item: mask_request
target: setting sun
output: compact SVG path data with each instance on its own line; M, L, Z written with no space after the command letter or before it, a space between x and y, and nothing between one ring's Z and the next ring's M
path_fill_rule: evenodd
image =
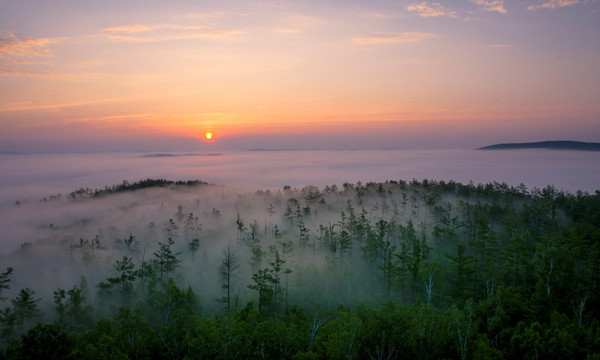
M211 140L213 136L214 135L210 132L206 132L208 133L205 133L205 139L207 140Z

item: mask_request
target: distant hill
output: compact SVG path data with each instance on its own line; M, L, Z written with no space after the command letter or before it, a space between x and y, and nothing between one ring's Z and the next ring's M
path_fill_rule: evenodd
M523 149L541 149L564 150L594 151L600 151L600 143L572 141L543 141L539 142L515 143L506 143L496 144L479 148L477 150L500 150Z
M0 151L0 155L22 155L26 154L26 153L14 151Z

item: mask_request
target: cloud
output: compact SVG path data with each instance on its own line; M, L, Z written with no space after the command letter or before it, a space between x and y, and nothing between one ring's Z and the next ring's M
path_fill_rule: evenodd
M113 98L111 99L102 99L87 101L71 102L67 103L53 104L42 104L27 102L8 103L0 105L0 113L3 112L32 111L60 109L64 108L73 107L85 106L93 104L100 104L121 101L124 99Z
M284 28L277 28L272 31L280 33L291 34L298 33L299 31L298 29Z
M287 19L286 24L289 25L285 28L290 28L298 30L306 30L313 29L320 26L327 24L327 21L322 18L314 16L300 15L293 15Z
M129 33L148 32L152 30L152 27L143 25L136 24L134 25L130 25L111 27L100 30L104 32L117 33Z
M530 10L545 9L554 9L568 6L573 5L580 3L580 0L549 0L545 2L538 5L531 5L527 8Z
M199 20L205 20L212 19L220 17L224 15L224 13L220 12L213 12L211 13L190 13L185 15L187 18Z
M51 56L50 50L46 48L49 45L57 42L57 39L45 38L23 38L18 36L11 32L0 32L0 75L5 76L20 76L24 75L41 76L48 76L47 64L42 61L35 60L34 58L46 58Z
M0 58L0 76L23 76L46 77L51 77L52 75L49 70L45 69L33 69L30 67L34 64L30 61L24 61L12 60L4 59Z
M0 35L0 57L6 57L10 56L17 57L27 57L48 56L50 55L50 51L44 47L57 41L55 39L45 38L36 38L38 39L28 38L22 39L18 37L13 33L9 32L2 32Z
M450 9L445 7L441 4L437 2L430 3L431 5L424 1L419 4L412 4L407 6L405 10L411 11L415 11L422 17L440 17L445 16L453 18L458 18L456 11Z
M488 47L495 48L511 48L515 46L512 44L489 44Z
M167 30L190 31L205 30L207 26L186 26L170 24L157 25L151 26L136 24L130 25L111 27L100 30L104 32L115 33L129 33L150 32L156 30L161 30L165 29Z
M370 12L366 12L368 13L364 13L360 14L361 17L379 19L388 19L397 17L397 15L392 13L386 13Z
M390 44L405 43L411 43L418 42L437 36L433 33L421 32L403 32L399 33L393 32L381 32L376 34L378 35L367 37L358 37L353 39L353 42L358 45Z
M293 15L281 20L283 26L274 28L272 30L273 32L285 34L295 34L313 30L323 25L327 24L327 21L321 18L315 16L299 15Z
M122 41L143 43L167 41L193 39L199 39L222 38L243 34L243 31L231 30L211 29L206 26L192 25L194 26L187 26L171 24L153 25L152 26L146 25L135 24L129 25L117 26L101 29L101 32L105 33L109 38Z
M506 7L505 9L503 0L470 0L474 3L484 8L485 11L494 12L500 12L498 13L506 14L507 12Z

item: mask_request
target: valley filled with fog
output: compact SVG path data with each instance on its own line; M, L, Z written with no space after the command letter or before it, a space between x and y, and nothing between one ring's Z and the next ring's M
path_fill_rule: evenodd
M512 338L559 325L572 332L572 347L560 350L562 354L596 354L598 340L575 340L598 329L598 255L598 194L564 192L552 186L540 188L494 182L479 185L430 180L341 183L321 186L310 185L251 190L202 182L150 179L93 189L85 187L37 201L18 202L1 208L1 251L2 343L8 354L23 351L12 348L32 336L48 336L55 331L70 338L72 348L87 356L105 346L126 356L154 351L157 358L210 357L287 357L291 356L364 358L380 352L395 359L405 352L411 357L478 358L487 351L506 358L531 355L530 350L514 347ZM137 350L120 342L119 336L131 336L144 344ZM106 332L107 322L126 333ZM238 356L216 349L227 344ZM542 340L566 335L543 333ZM108 345L90 335L108 337ZM468 347L465 339L478 340ZM41 324L55 324L46 329Z
M171 180L198 179L211 183L231 186L244 191L279 189L286 185L301 187L310 184L321 186L336 184L363 182L378 182L391 179L418 180L429 179L470 183L506 182L509 186L518 186L522 183L531 188L552 185L559 189L573 193L579 190L591 192L597 190L600 177L600 163L597 152L546 150L522 150L486 151L465 149L389 150L263 150L211 153L119 153L84 153L0 155L0 167L4 170L0 181L0 206L29 201L36 201L55 194L66 194L80 187L100 188L126 180L137 181L149 178L162 178Z

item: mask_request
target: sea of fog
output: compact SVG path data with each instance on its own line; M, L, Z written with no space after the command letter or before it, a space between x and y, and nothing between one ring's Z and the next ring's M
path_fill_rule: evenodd
M116 153L0 155L0 207L20 202L29 202L57 194L65 195L81 187L102 188L127 180L132 182L149 178L163 178L169 180L200 180L217 184L229 185L243 190L276 189L284 186L325 185L375 181L425 179L478 183L503 182L515 187L522 183L529 188L553 185L557 188L571 192L579 190L593 192L600 188L600 152L544 150L516 150L490 151L453 149L449 150L342 150L290 150L244 151L216 153Z

